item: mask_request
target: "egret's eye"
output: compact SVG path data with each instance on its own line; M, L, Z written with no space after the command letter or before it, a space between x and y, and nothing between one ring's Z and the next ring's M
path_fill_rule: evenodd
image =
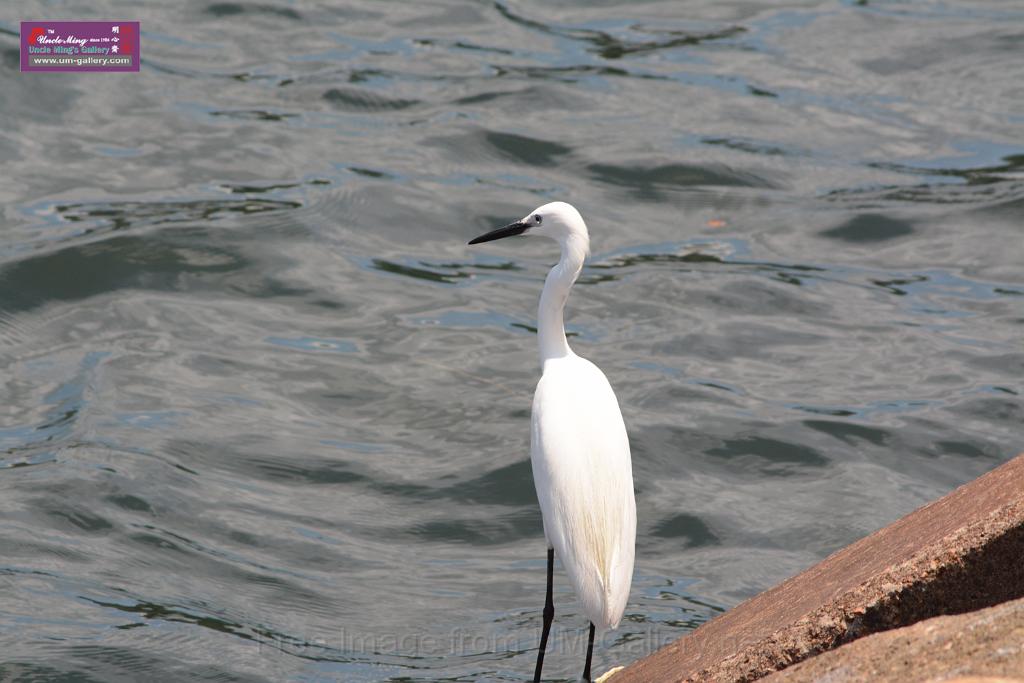
M539 215L534 215L533 217L535 224L539 225L540 224L542 223L542 217Z

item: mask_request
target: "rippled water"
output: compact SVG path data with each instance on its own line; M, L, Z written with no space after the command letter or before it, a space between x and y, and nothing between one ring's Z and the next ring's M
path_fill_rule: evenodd
M1011 457L1021 446L1024 297L1024 10L1006 2L600 3L414 3L201 2L161 7L112 3L11 5L0 16L0 226L0 676L5 680L524 681L531 676L543 595L544 542L528 464L528 413L536 378L535 305L554 246L537 239L467 248L465 240L555 198L573 202L589 221L595 253L570 301L568 323L576 350L602 366L616 387L631 434L640 523L636 574L624 624L598 645L595 668L633 660L835 550ZM133 75L19 74L16 22L33 18L141 19L144 69ZM558 574L552 676L574 681L582 665L585 623L563 575Z

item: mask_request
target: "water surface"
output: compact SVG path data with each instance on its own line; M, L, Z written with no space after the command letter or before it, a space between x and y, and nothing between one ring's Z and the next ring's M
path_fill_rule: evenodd
M574 203L589 221L594 254L571 298L567 321L574 349L603 367L617 391L631 436L639 518L636 575L623 624L596 648L597 671L637 658L849 543L1012 457L1021 447L1024 298L1024 11L1002 2L620 3L324 3L271 1L257 4L201 1L166 8L97 2L74 8L33 1L0 13L0 379L0 677L9 680L427 681L530 681L543 601L544 543L528 462L528 416L537 369L534 307L555 247L538 239L466 247L466 240L556 198ZM16 31L22 18L141 19L143 67L138 75L19 74ZM575 680L582 665L585 623L563 574L556 578L556 631L546 670L556 680Z

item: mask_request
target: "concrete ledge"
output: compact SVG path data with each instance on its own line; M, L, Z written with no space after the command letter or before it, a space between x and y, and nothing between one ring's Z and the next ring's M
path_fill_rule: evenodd
M968 612L1024 596L1024 459L1022 455L863 539L839 551L804 572L751 599L613 676L614 683L659 683L665 681L751 681L867 635L912 624L938 615Z
M835 683L928 683L935 681L1009 681L1006 677L1024 674L1024 598L961 615L937 617L906 627L871 635L767 676L762 683L815 683L819 681ZM981 676L1000 676L1000 678L978 678Z

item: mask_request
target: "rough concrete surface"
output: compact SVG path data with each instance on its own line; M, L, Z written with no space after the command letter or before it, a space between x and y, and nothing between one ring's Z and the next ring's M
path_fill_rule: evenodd
M820 681L831 683L933 683L965 680L964 676L1009 676L1024 675L1024 598L966 614L932 618L907 627L873 634L770 675L763 679L763 683L814 683Z
M660 683L666 681L751 681L867 635L912 624L939 615L969 612L1024 596L1024 454L830 556L822 562L747 601L613 676L614 683Z

